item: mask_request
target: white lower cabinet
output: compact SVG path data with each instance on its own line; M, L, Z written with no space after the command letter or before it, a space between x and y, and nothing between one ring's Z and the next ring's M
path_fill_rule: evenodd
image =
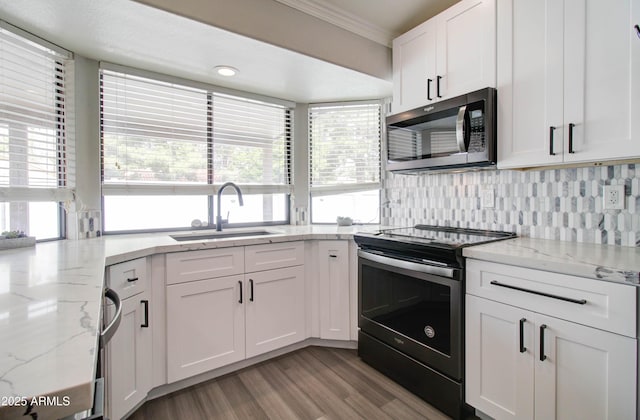
M245 285L248 295L248 300L245 304L246 321L245 325L246 357L251 357L301 341L305 339L304 279L304 266L296 266L273 270L257 272L245 275Z
M262 255L277 255L284 267L229 276L193 280L193 273L189 274L188 280L179 275L167 280L167 378L169 383L177 381L298 342L305 339L305 293L303 257L301 251L303 244L299 242L281 244L252 246L243 248L243 253L251 254L251 261L260 261L253 256L258 252ZM253 270L254 264L248 265L235 253L233 265L242 264L235 272ZM203 277L214 271L206 269L207 265L205 261L199 271ZM170 267L174 259L168 259L167 273L177 272ZM182 261L189 258L188 252L176 259Z
M500 302L466 293L465 357L466 375L466 403L496 419L538 419L542 420L561 419L636 419L636 367L637 339L543 314L545 306L532 304L535 308L521 308L510 304L515 298ZM528 273L539 273L541 280L553 274L535 270L517 271L522 277L505 276L509 267L494 264L480 265L473 262L467 276L468 290L489 293L495 288L497 296L504 288L495 287L496 280L487 281L501 276L500 283L509 284L526 280ZM577 282L571 291L576 295L585 297L587 288ZM566 306L579 308L595 304L588 298L586 303L565 302ZM630 308L635 316L635 306L620 305L612 310L623 313ZM631 286L626 286L629 294L635 295L635 289ZM555 302L558 298L540 297ZM570 289L557 289L561 294ZM510 289L513 294L524 292Z
M143 292L122 301L122 310L121 321L117 331L106 346L106 365L108 370L107 381L107 393L109 418L120 419L145 399L151 388L152 379L152 338L149 320L149 292ZM113 315L113 305L107 310L110 320Z
M350 340L350 310L349 245L348 241L333 240L331 241L319 241L318 248L318 274L320 338L324 339L345 340Z
M169 383L182 379L244 359L245 353L244 327L245 323L244 297L240 296L245 275L230 276L169 285L167 289L167 353L168 363L167 376Z

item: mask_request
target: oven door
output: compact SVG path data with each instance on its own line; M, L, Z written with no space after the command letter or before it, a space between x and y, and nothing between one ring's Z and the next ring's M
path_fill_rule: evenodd
M358 250L359 326L362 331L455 380L462 380L461 324L461 269L443 267L411 262Z

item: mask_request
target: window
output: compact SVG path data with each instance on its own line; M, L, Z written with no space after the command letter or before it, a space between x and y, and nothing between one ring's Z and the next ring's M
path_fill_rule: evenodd
M102 171L104 226L105 232L187 228L195 218L210 225L215 221L216 191L225 182L234 182L243 190L244 206L239 206L235 195L222 195L222 215L226 220L228 211L231 226L288 223L288 207L290 187L291 110L288 106L215 92L205 86L173 83L104 68L101 72L101 111Z
M379 103L355 103L336 105L317 105L309 108L309 133L311 216L311 223L335 223L338 216L350 217L357 223L379 223L381 107Z
M67 74L72 65L71 54L20 30L0 21L0 198L0 231L20 230L40 240L64 237L64 212L61 203L73 200L74 174L74 146L67 130L66 114L69 110Z

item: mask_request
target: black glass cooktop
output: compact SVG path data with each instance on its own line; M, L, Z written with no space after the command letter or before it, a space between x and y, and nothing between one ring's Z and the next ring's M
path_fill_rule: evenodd
M483 230L450 227L423 225L417 225L413 227L396 228L381 230L375 235L379 237L400 240L407 240L427 245L441 245L448 246L453 248L479 244L504 239L515 237L515 234L507 232Z
M508 232L428 225L415 225L417 226L386 229L371 233L356 233L353 238L360 248L367 251L386 255L391 257L413 261L427 261L461 267L464 265L464 259L461 252L464 247L517 237L514 233Z

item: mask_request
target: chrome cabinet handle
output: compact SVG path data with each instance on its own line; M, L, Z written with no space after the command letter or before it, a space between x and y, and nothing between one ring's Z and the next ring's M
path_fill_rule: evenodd
M494 280L489 283L496 286L497 286L511 289L542 296L560 300L565 301L572 303L583 305L587 303L587 299L575 299L543 292L538 291L524 288L516 286L505 284Z
M100 347L102 348L105 346L115 333L120 323L122 315L122 304L120 298L116 292L110 288L106 288L104 294L105 297L114 303L116 310L116 312L113 318L107 327L101 332L100 337Z

